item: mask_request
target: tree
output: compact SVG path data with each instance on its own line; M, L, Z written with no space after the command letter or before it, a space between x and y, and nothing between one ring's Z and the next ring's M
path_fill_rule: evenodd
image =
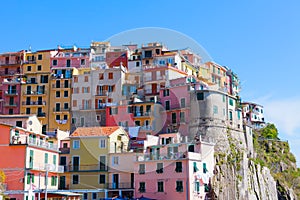
M278 139L278 131L274 124L268 123L265 127L261 129L261 134L264 138L273 139Z

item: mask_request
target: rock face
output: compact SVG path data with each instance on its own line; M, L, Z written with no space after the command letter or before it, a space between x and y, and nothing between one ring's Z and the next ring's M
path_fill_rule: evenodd
M212 187L213 199L228 200L226 199L253 200L257 199L262 200L274 200L279 199L277 192L276 182L272 176L269 169L267 167L263 167L258 163L254 163L254 157L256 156L252 141L252 132L250 128L244 132L226 127L218 127L218 132L216 129L212 128L206 132L204 138L209 138L214 140L216 144L215 149L215 165L214 176L212 182Z

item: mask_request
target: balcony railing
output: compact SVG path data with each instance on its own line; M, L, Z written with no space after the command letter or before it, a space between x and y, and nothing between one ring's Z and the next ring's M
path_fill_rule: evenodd
M149 126L141 126L140 129L142 130L146 130L147 131L152 130L152 126L148 125Z
M46 101L24 101L23 100L22 105L46 105Z
M0 65L12 65L21 64L21 60L17 60L19 61L0 61Z
M70 152L70 148L59 148L59 150L61 153L62 154L69 154Z
M7 95L18 95L17 91L15 90L6 90L5 93Z
M47 142L43 140L35 139L37 138L32 138L27 135L22 135L16 136L18 135L13 135L11 139L11 144L19 145L22 144L22 145L24 144L31 145L37 147L53 150L58 151L58 146L55 144Z
M39 112L37 115L37 117L45 117L46 115L46 113L44 112Z
M71 84L52 84L52 88L70 88L71 86Z
M134 184L129 182L130 183L126 183L127 182L123 183L107 183L106 186L107 189L132 189L134 188Z
M53 112L69 112L70 110L70 108L53 108Z
M93 164L89 165L73 165L65 166L66 170L72 172L104 172L108 171L108 167L105 165L96 164Z
M146 116L150 116L151 112L149 111L147 112L134 112L134 117Z
M46 93L45 89L44 91L38 91L26 90L28 91L24 91L24 95L42 95L46 94Z
M29 169L34 170L43 171L47 171L57 173L64 173L64 166L60 165L52 164L37 164L39 165L34 165L30 167L29 168Z
M178 153L162 154L149 154L145 153L147 154L137 155L136 157L136 161L140 162L143 161L147 161L164 160L175 160L182 159L186 157L183 152L176 152Z
M11 103L5 103L4 106L7 107L16 107L17 105L17 103L13 102L9 102Z

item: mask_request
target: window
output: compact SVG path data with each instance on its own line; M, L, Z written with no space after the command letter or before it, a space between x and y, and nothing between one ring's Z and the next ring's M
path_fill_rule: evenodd
M185 98L181 98L181 108L185 108L186 104L185 106Z
M88 76L84 76L84 82L88 82L89 77Z
M225 102L225 95L222 95L223 102Z
M119 157L117 156L113 156L112 159L112 165L119 165Z
M68 97L68 91L64 91L64 97Z
M105 184L106 183L105 178L106 178L104 174L100 174L99 177L99 184Z
M176 124L177 120L176 121L177 116L176 113L172 113L172 123L175 124Z
M159 173L163 173L163 163L157 163L157 167L156 172Z
M27 184L34 183L34 174L28 173L27 174Z
M175 170L177 173L182 172L182 162L176 162L176 166Z
M42 66L40 65L38 65L37 68L38 71L41 71L42 70Z
M60 91L56 91L56 98L59 98L60 96Z
M179 192L183 192L183 181L176 181L176 191Z
M71 60L69 58L66 62L66 67L70 67L71 65Z
M233 120L233 116L232 111L229 111L229 120ZM256 119L256 114L255 117Z
M203 163L203 173L206 174L204 173L208 172L206 165L206 163Z
M113 79L113 73L111 71L109 74L108 72L108 77L109 79Z
M106 156L100 156L100 171L104 171L107 170L106 165Z
M204 100L204 93L203 92L201 93L197 93L197 100Z
M230 98L229 101L229 105L233 106L234 105L233 101L234 100Z
M101 148L106 148L106 139L100 139L100 145L99 143L100 147Z
M38 56L38 60L42 60L42 54L39 54Z
M139 174L145 174L145 164L139 164Z
M99 76L99 80L103 80L104 78L104 77L103 73L100 73Z
M79 184L79 175L73 175L72 178L72 184Z
M41 75L40 80L41 78L41 83L48 83L48 75Z
M139 185L139 192L142 193L146 192L145 183L146 182L140 182Z
M180 122L183 123L185 122L185 112L180 112Z
M80 61L81 65L85 65L85 59L81 59L81 63Z
M56 165L57 156L55 155L53 155L53 164Z
M74 140L73 143L73 149L79 149L80 148L80 144L79 140Z
M199 182L195 182L194 184L195 186L194 191L198 192L199 194L200 188L200 183Z
M164 186L163 181L158 181L157 184L158 190L156 191L160 192L164 192Z
M63 119L66 120L68 120L68 115L64 115Z
M97 199L97 193L93 192L92 195L92 199Z
M31 111L30 108L26 108L26 114L30 114Z
M83 193L83 199L86 200L88 199L88 193Z
M56 115L56 120L60 120L60 115Z
M9 115L13 115L13 109L9 109Z
M137 61L136 63L136 67L139 67L140 66L140 62Z
M109 114L113 115L118 114L118 108L116 107L114 108L112 108L110 109L111 113Z
M170 110L170 101L165 101L165 108L166 110Z
M165 89L164 91L163 89L163 96L169 96L169 89Z
M56 186L57 184L57 176L51 176L51 186Z
M48 162L48 153L45 153L44 158L44 163L47 164Z
M27 66L27 71L31 71L32 67L31 66Z
M218 107L215 105L213 105L213 114L218 114Z
M68 110L69 106L69 104L68 103L64 103L64 109L67 110Z
M55 66L57 65L57 60L52 60L52 65Z
M193 162L193 172L195 173L200 170L198 168L197 166L197 163L195 162Z

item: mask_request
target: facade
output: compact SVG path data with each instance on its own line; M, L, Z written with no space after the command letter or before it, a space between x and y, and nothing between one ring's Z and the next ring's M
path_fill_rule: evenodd
M149 146L145 144L145 152L142 154L137 154L134 166L135 174L135 197L139 197L144 196L150 198L161 200L166 199L205 199L206 194L209 190L210 178L212 174L214 166L214 146L215 145L198 141L190 141L183 139L177 134L163 134L158 137L150 136L147 138Z
M70 156L71 162L68 168L70 175L70 183L66 183L70 185L70 190L80 192L88 199L92 199L96 196L99 198L107 198L109 194L107 183L109 183L109 169L114 166L109 163L110 159L109 155L112 153L118 153L127 152L129 140L127 133L121 128L116 126L114 127L81 127L76 129L70 136Z
M36 114L43 126L43 133L46 133L46 131L49 131L49 115L53 111L49 112L50 106L50 73L51 75L50 66L50 57L56 54L58 52L54 50L45 50L47 51L27 52L26 57L23 66L24 81L21 86L22 91L21 100L21 114Z
M244 123L251 126L256 129L258 129L264 127L265 123L264 116L264 111L263 106L260 105L255 103L249 102L243 102L242 105L243 113L243 117Z
M58 146L55 145L48 142L46 135L41 134L42 128L41 124L37 121L32 120L30 123L32 131L10 125L0 124L1 133L2 136L0 140L1 145L0 150L3 154L0 159L0 169L4 171L6 175L6 181L7 187L6 194L13 198L24 199L33 198L34 196L33 192L37 192L40 190L38 189L45 190L46 186L49 192L57 190L58 186L57 182L58 178L58 174L63 172L63 168L58 165ZM11 160L12 156L13 157L18 159Z
M0 93L1 98L0 105L0 110L1 114L19 114L20 112L20 100L21 84L23 80L22 71L22 64L24 61L24 56L25 52L23 51L19 51L21 52L17 52L5 53L0 55L0 82L1 80Z

